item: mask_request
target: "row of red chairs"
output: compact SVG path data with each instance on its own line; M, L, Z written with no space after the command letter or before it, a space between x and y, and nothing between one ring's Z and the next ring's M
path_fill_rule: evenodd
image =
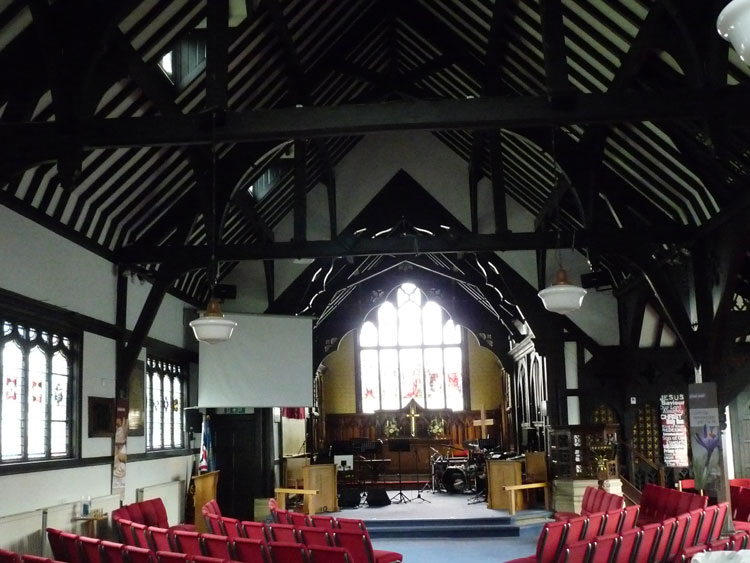
M62 563L60 562L46 557L29 554L21 554L8 550L0 549L0 563Z
M1 560L0 563L200 563L355 563L348 549L340 546L320 545L307 545L287 542L253 540L246 538L236 538L231 541L226 537L217 536L223 543L205 543L207 549L198 551L194 548L205 545L202 541L197 545L186 546L190 551L186 553L145 548L82 536L50 528L48 534L55 559L40 558L37 560L25 562L13 557Z
M667 518L660 522L631 528L618 524L619 530L612 534L607 516L594 515L549 523L545 525L538 540L536 554L530 557L517 559L515 563L553 563L557 561L579 561L574 557L581 557L588 552L591 562L606 563L610 561L661 562L679 560L678 555L687 548L707 545L719 538L728 507L727 502ZM573 555L568 551L575 545ZM586 549L583 544L593 544Z
M641 525L660 521L666 518L673 517L699 509L706 509L708 497L701 495L667 488L652 484L647 484L642 491L638 524Z
M581 509L580 513L566 512L556 512L554 517L558 520L563 520L579 516L585 516L596 513L605 512L621 509L624 503L622 496L614 494L598 488L589 486L585 488L581 504Z

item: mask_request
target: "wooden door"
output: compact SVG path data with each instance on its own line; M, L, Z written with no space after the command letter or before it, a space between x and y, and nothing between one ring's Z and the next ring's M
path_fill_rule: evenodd
M253 510L255 498L264 498L270 495L269 487L268 462L264 436L264 417L257 410L255 414L212 415L211 420L214 437L214 450L217 468L220 472L217 493L217 500L224 515L245 520L253 520Z

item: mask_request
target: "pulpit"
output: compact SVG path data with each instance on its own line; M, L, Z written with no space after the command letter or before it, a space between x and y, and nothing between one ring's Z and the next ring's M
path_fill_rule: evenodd
M208 532L201 510L203 506L209 501L216 498L216 494L219 474L219 471L214 471L193 476L192 479L194 490L194 523L198 532Z
M511 500L510 495L515 495L515 508L524 508L524 500L522 491L506 492L503 487L510 485L522 485L522 464L520 461L498 460L489 460L487 463L487 507L493 509L505 509L510 511L511 507Z
M314 514L318 512L336 512L339 510L337 488L337 467L333 464L317 464L315 465L306 465L302 468L303 488L309 490L317 490L319 494L313 495L304 495L303 510L306 514Z

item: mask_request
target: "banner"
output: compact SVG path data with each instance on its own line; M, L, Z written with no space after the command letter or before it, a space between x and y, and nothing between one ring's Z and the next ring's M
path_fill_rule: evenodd
M119 494L121 499L124 499L126 476L127 449L128 427L128 404L127 400L117 399L115 411L115 428L114 453L112 483L112 494Z
M713 492L718 491L721 477L721 462L723 455L721 444L721 435L716 386L714 382L689 384L689 413L693 468L696 489Z
M210 416L205 414L202 425L202 438L200 455L198 467L198 472L203 473L213 471L216 469L212 444L210 425Z
M688 444L688 433L686 416L686 403L684 394L680 393L660 395L660 413L664 464L668 467L689 467Z

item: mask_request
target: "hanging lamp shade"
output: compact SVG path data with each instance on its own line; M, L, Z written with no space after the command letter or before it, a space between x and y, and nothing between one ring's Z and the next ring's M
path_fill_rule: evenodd
M725 39L731 42L732 45L742 61L748 63L750 55L750 0L732 0L719 14L716 25L718 33Z
M211 298L208 303L206 310L200 318L194 320L189 323L197 340L209 344L213 344L229 340L237 323L233 320L224 318L219 302L216 298Z
M561 314L566 314L580 309L587 290L569 283L566 270L561 268L557 271L555 282L548 287L538 292L539 296L547 310Z

